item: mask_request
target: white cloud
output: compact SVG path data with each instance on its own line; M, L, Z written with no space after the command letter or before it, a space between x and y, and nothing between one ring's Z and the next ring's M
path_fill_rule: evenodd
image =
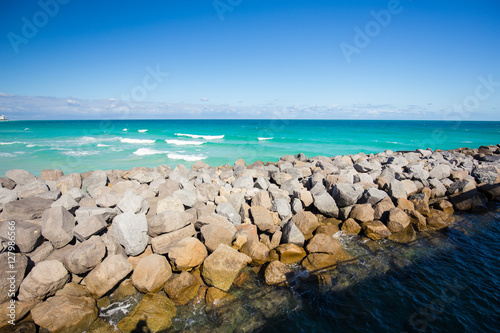
M202 101L204 102L209 101L209 99L205 97L201 98L201 102Z

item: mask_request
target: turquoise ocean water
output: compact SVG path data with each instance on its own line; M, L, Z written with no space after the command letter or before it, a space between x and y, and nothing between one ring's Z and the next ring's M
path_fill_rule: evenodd
M18 121L0 122L0 175L4 175L7 170L15 168L25 169L38 175L41 170L51 168L60 168L66 173L102 169L127 169L138 166L153 167L162 164L173 166L182 163L189 166L200 159L213 166L232 164L240 157L249 163L259 160L275 161L283 155L303 153L307 156L353 154L360 152L375 153L385 150L413 150L417 148L448 149L500 143L500 122L455 122L421 121L299 120L277 120L116 120L70 121Z

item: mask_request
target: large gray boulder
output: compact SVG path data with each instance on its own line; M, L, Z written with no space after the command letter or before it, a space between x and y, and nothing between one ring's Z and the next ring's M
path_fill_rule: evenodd
M401 181L395 180L394 180L389 183L389 195L394 199L398 199L402 198L406 199L407 198L407 194L406 189L404 185Z
M19 300L42 299L48 296L55 294L55 292L63 287L70 279L70 275L62 263L57 260L46 260L48 261L43 261L37 264L23 281L20 286L18 298Z
M81 207L75 211L75 214L77 222L79 223L89 217L95 215L99 215L103 217L106 222L110 222L117 216L120 211L116 208L89 207Z
M232 188L243 188L249 190L253 188L254 186L254 182L252 177L250 176L243 176L233 181L231 185L234 187Z
M83 242L76 245L69 253L67 258L65 258L65 265L70 272L74 274L83 274L88 272L92 269L99 264L106 254L106 247L105 245L99 236L92 236L91 238Z
M429 178L429 172L426 171L420 163L414 163L416 164L407 165L406 170L409 174L411 178L412 179L421 180L419 181L425 180Z
M119 282L127 276L133 269L132 265L123 255L110 255L99 264L87 275L83 281L83 283L87 288L91 294L99 298L106 294L110 290Z
M0 211L3 209L4 205L10 202L18 200L18 195L17 191L13 190L10 190L6 188L0 188Z
M329 195L326 191L321 191L318 193L313 193L314 206L317 208L320 213L326 216L338 218L339 210L333 197Z
M216 213L222 216L227 218L230 222L237 226L242 224L241 223L241 217L239 214L232 205L228 202L223 202L218 205L216 209Z
M22 281L23 281L28 263L28 258L23 255L16 253L5 253L0 254L0 304L6 302L12 298L8 295L17 292ZM12 263L15 263L15 269L11 268Z
M158 214L152 218L148 220L148 232L151 237L156 237L163 234L175 231L181 229L190 224L194 224L195 220L193 215L189 213L182 211L167 210Z
M63 195L58 199L58 200L52 203L51 207L56 207L60 206L71 212L74 212L79 206L78 202L75 200L73 196L67 193Z
M431 169L429 173L429 177L439 179L439 180L450 177L451 172L451 167L445 164L440 164L436 166L435 166Z
M60 190L65 194L65 193L73 188L81 189L82 185L82 179L80 174L76 173L70 173L72 174L65 175L60 177L57 181L58 185L57 185Z
M264 207L260 206L251 206L250 209L250 214L253 222L257 227L260 231L265 232L274 233L276 229L273 218L269 210Z
M287 218L291 213L291 207L289 203L286 199L282 198L279 198L275 200L274 199L271 210L278 213L280 218L283 219Z
M1 218L5 220L32 220L40 218L45 210L49 208L53 202L53 201L41 198L33 197L23 199L10 202L4 205L4 206Z
M136 256L142 253L146 249L148 242L148 223L145 214L135 214L131 212L126 212L114 218L110 229L109 230L110 235L120 244L125 248L127 255L132 256Z
M60 206L47 209L43 214L42 219L42 233L43 237L50 241L56 249L61 248L73 240L74 236L75 218L64 208Z
M288 221L284 226L282 230L282 243L291 243L299 246L303 246L305 242L305 238L304 236L298 227L291 221Z
M15 182L17 186L19 186L27 184L36 180L36 177L32 174L27 171L19 169L15 169L11 170L6 171L6 178L7 178Z
M102 170L96 170L88 177L83 180L82 185L82 189L86 191L93 197L95 198L94 194L93 196L93 191L102 186L106 186L108 182L108 178L106 172Z
M123 197L120 201L117 206L122 212L131 212L135 214L146 214L149 209L149 205L145 199L141 196L136 194L131 191L126 191Z
M333 188L332 194L338 207L344 207L354 205L359 200L362 195L364 190L362 186L358 184L342 183L337 183Z
M478 166L474 167L471 174L476 180L479 183L494 184L496 180L499 176L498 169L491 165L487 165L485 166Z
M33 197L35 196L49 191L49 189L45 181L41 180L36 180L34 181L23 185L17 186L16 185L16 190L18 194L19 198L24 198Z
M15 229L15 242L20 251L21 252L26 253L30 252L34 250L36 246L40 244L42 240L41 238L42 234L41 233L42 229L40 225L24 221L2 221L0 224L0 237L5 239L9 239L9 235L13 226Z
M196 195L194 191L187 189L176 190L172 195L172 196L177 198L180 199L184 206L189 207L193 207L196 201Z
M375 188L370 188L366 190L365 190L359 200L359 203L368 203L372 205L376 204L388 196L386 192Z
M196 231L193 225L191 223L185 227L169 233L163 234L157 237L152 238L151 241L152 248L154 253L162 254L166 254L170 245L175 242L181 239L195 235Z

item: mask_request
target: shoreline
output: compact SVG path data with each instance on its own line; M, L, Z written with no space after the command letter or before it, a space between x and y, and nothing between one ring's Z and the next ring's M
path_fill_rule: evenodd
M43 170L39 178L23 170L10 170L0 179L0 236L2 240L2 264L7 265L9 257L15 256L14 298L8 297L10 285L2 285L1 327L8 326L8 304L15 303L15 321L27 317L37 325L51 331L65 328L72 331L112 328L97 315L107 304L111 291L141 292L147 295L117 326L124 332L133 331L145 314L162 311L145 322L151 331L168 329L177 312L176 306L200 300L210 308L231 297L231 285L246 283L243 269L247 266L262 275L263 282L269 285L287 285L294 273L290 265L299 265L312 274L334 269L338 264L355 260L334 236L338 231L372 240L388 239L398 243L411 244L421 232L444 230L454 223L454 211L487 212L487 202L500 199L500 145L473 149L461 148L449 151L418 150L411 152L391 152L308 158L302 154L284 156L276 163L255 162L250 165L238 159L233 166L211 167L199 160L190 168L180 165L173 170L167 166L104 171L100 170L65 175L59 170ZM51 315L64 313L53 323ZM1 271L3 282L6 278L7 267Z

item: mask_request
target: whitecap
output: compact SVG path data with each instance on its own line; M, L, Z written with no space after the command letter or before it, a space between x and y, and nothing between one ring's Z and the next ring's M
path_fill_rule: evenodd
M129 129L125 128L121 131L127 132L128 130Z
M189 134L175 133L176 136L183 136L197 139L200 138L207 140L214 140L223 139L225 135L201 135Z
M23 130L27 131L31 129L30 128L26 128Z
M268 138L264 137L258 137L259 142L260 141L269 140L273 139L273 137L266 137Z
M71 150L69 151L63 151L62 153L69 156L77 156L75 157L81 156L85 156L99 154L99 152L95 151L90 151L86 150L76 151Z
M140 139L123 138L119 140L123 143L140 144L151 144L155 142L155 140L141 139Z
M97 140L96 138L92 137L85 136L80 139L83 142L96 142Z
M3 157L14 157L15 155L10 153L6 153L0 152L0 156Z
M170 140L169 139L165 140L166 143L176 145L201 145L205 143L206 142L200 141L192 141L178 140L172 139Z
M24 142L15 141L13 142L0 142L0 145L5 145L20 144L27 144Z
M101 144L97 144L97 147L109 147L109 145Z
M143 133L148 131L148 129L142 129L138 130L139 133Z
M161 151L148 148L140 148L133 153L135 155L142 156L146 155L165 154L169 152L167 151Z
M206 156L200 155L183 155L175 153L170 153L166 156L170 159L178 160L193 161L197 161L202 160L207 158Z

